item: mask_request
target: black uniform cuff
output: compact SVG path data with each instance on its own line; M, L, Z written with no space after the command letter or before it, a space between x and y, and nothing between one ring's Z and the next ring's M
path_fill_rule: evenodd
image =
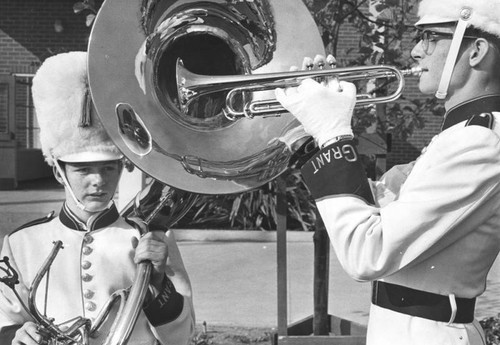
M332 144L322 149L317 153L302 167L301 171L304 179L314 199L320 199L327 196L343 194L355 195L365 200L367 203L374 204L374 200L371 191L366 174L353 140L344 140Z
M162 289L158 295L146 306L144 308L144 312L151 324L155 327L165 324L174 320L179 316L183 309L184 297L176 291L175 287L169 278L165 275L162 285Z

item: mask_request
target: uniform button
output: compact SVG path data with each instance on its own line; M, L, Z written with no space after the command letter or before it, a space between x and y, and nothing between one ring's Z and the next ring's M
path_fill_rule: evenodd
M87 261L83 261L81 265L81 267L85 270L89 269L91 266L91 262Z
M87 246L83 247L83 253L84 255L88 255L92 253L93 249L90 247Z
M95 311L96 309L96 304L93 302L88 301L88 302L85 303L85 309L89 311Z
M87 299L89 299L93 297L94 296L94 292L92 290L88 290L88 289L84 291L84 297Z
M94 238L90 235L86 235L84 238L84 243L89 244L93 242L94 240Z
M85 274L82 276L82 280L85 282L89 282L91 281L93 277L89 274Z

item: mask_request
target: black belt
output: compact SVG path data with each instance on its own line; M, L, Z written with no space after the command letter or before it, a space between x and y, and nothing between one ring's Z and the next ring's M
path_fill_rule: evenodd
M401 313L436 321L445 322L449 322L452 313L449 296L441 295L423 291L417 290L402 286L379 281L374 281L372 287L372 304ZM475 298L470 299L469 298L455 298L457 306L457 311L453 323L472 323L474 316Z

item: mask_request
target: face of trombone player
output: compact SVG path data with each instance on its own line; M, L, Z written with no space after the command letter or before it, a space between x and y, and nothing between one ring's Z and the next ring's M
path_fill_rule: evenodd
M466 100L475 98L480 95L497 93L499 89L498 75L494 72L500 58L498 49L493 43L482 37L471 35L466 33L462 42L448 90L448 96L445 100L445 105L448 109ZM411 56L424 71L419 81L419 88L422 93L430 95L437 91L441 76L450 47L455 27L451 25L429 25L422 28L419 33L419 40L411 52Z

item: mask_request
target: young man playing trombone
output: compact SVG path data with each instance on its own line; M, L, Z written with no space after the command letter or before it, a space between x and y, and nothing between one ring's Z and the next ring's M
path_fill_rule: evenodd
M58 217L49 217L16 230L4 239L1 257L7 256L11 265L19 273L19 283L14 287L26 306L30 286L54 246L53 241L62 241L63 248L58 253L36 296L36 307L64 331L77 317L85 317L94 325L103 307L115 291L129 287L133 284L137 263L148 260L153 264L147 301L141 305L138 318L129 340L129 345L189 344L194 327L194 318L190 282L173 235L170 231L150 231L139 239L139 230L119 215L113 200L123 166L121 154L109 138L93 109L87 82L87 54L83 52L70 52L47 58L33 78L33 99L40 127L42 150L49 165L53 167L56 179L65 187L66 199ZM32 318L22 307L21 303L8 286L0 283L0 343L7 344L6 331L18 327L12 345L25 345L46 344L43 327L34 323ZM95 343L102 344L110 329L103 329Z
M419 9L420 20L416 23L422 37L412 51L412 56L423 71L418 85L422 92L444 99L446 111L441 132L436 135L417 160L407 165L394 167L377 183L367 180L352 139L351 118L356 100L356 89L351 83L332 81L325 86L308 79L296 88L276 90L277 98L303 125L306 131L314 137L321 150L302 167L303 176L316 202L339 260L346 271L356 280L374 282L367 338L368 345L407 344L485 344L483 332L474 315L475 298L485 291L487 274L500 250L500 110L500 0L422 0Z

